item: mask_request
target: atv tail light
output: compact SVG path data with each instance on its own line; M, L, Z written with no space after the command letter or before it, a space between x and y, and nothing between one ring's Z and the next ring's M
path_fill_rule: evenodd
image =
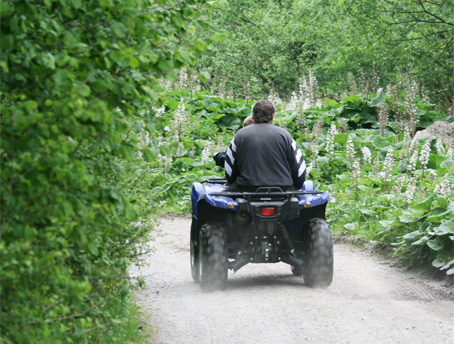
M265 208L261 208L261 215L264 216L274 216L275 214L275 208L273 207L263 207Z

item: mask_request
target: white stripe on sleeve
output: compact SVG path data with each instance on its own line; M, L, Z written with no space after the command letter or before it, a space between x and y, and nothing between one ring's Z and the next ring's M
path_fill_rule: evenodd
M228 148L226 155L227 153L227 155L230 159L232 165L234 165L235 159L233 156L233 154L230 148Z
M234 141L234 137L231 142L231 147L233 152L236 152L236 146Z
M227 161L226 159L224 166L224 168L226 172L229 175L227 176L232 176L232 169L228 162Z
M299 164L302 157L302 153L301 153L300 149L297 149L296 156L296 160L298 164Z
M298 177L299 177L303 174L306 169L306 164L304 160L303 160L301 165L298 171Z

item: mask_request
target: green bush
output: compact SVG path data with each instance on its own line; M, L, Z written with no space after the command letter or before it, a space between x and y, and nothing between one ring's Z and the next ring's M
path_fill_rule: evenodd
M151 109L157 103L160 78L176 79L175 69L193 62L196 55L204 50L207 42L189 36L194 26L201 25L199 9L205 1L131 1L109 0L28 1L14 0L1 3L1 152L1 209L2 215L0 249L1 299L1 341L7 343L84 343L88 342L123 343L139 335L137 320L127 315L134 310L126 277L128 265L137 260L149 238L151 216L155 211L147 189L150 183L146 175L157 154L155 149L143 143L142 136L155 134L160 122ZM103 287L118 284L114 291Z

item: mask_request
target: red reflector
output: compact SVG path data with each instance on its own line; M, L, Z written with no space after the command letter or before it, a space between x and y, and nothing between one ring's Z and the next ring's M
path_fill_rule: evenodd
M270 207L268 208L261 208L261 215L264 216L274 216L275 214L275 208Z

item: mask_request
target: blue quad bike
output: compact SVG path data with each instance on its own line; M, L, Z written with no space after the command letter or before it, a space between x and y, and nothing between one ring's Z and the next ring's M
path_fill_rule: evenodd
M326 287L331 284L333 276L333 247L330 227L325 219L325 212L329 197L329 192L316 190L312 181L306 181L302 189L297 191L284 191L277 187L262 187L253 192L234 192L224 191L226 179L214 178L194 183L191 191L192 209L192 220L190 236L190 259L192 276L195 282L199 283L202 289L207 291L220 290L226 288L229 268L235 272L248 263L274 263L283 262L289 264L294 275L303 276L305 285L312 287Z

